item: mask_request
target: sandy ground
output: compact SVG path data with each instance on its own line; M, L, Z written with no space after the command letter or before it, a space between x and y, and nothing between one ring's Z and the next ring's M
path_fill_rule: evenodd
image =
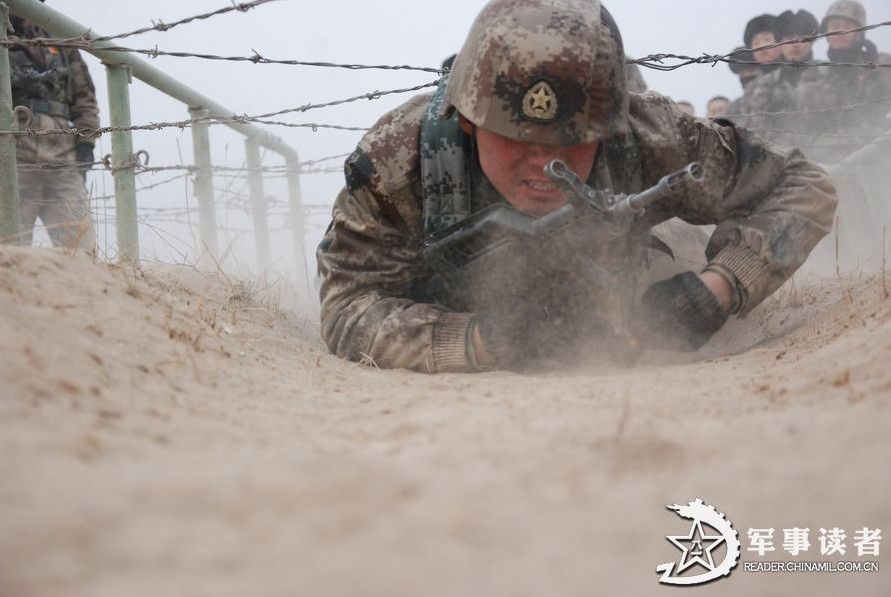
M879 279L860 277L797 281L744 320L731 323L703 353L688 356L653 354L637 369L597 369L525 376L505 373L433 376L374 369L340 361L325 353L313 321L291 315L254 287L185 268L149 266L137 271L55 251L1 247L0 267L0 596L398 596L655 595L673 590L658 584L654 566L680 557L664 535L687 533L690 525L663 507L700 497L727 514L743 540L742 561L730 577L695 590L727 595L887 595L891 584L890 544L878 558L858 558L849 539L847 560L877 560L885 568L873 574L760 574L743 571L743 562L760 560L748 551L747 528L776 527L778 551L763 560L793 560L781 550L783 527L812 528L812 552L797 559L818 560L818 528L882 528L891 536L891 410L891 306Z

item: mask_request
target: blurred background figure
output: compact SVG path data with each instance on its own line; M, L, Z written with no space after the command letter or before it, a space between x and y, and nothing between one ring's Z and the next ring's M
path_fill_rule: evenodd
M716 118L723 117L729 114L730 100L724 96L715 96L710 99L707 104L707 109L706 118Z
M752 49L771 45L777 43L776 26L777 19L774 15L764 14L751 19L746 26L744 34L744 42L747 48ZM779 62L782 58L782 51L779 47L753 52L754 60L764 65L762 70L766 72L776 67L770 63Z
M695 109L691 102L685 101L678 101L677 104L680 109L685 113L691 116L695 116Z
M813 142L805 150L817 161L830 164L839 161L875 137L888 131L891 126L888 117L888 103L884 100L891 96L891 74L885 69L845 66L845 64L874 64L891 62L891 56L879 52L875 44L867 39L865 32L860 31L828 36L830 65L811 68L803 78L799 90L799 107L805 114L808 129L814 133ZM863 5L854 0L838 0L830 6L821 23L821 32L826 33L856 29L867 25L867 16Z
M21 208L22 244L30 246L36 218L40 218L54 245L89 250L94 248L95 241L85 183L86 173L93 165L94 139L75 135L51 134L19 137L16 144ZM48 46L12 45L9 49L10 73L13 101L17 108L20 129L97 129L99 125L98 109L93 82L78 50ZM10 17L13 29L10 41L50 37L48 33L19 17Z
M815 16L810 12L803 10L796 12L788 10L778 15L776 32L779 42L788 42L820 33L820 26ZM799 43L783 45L780 49L786 62L808 62L813 61L812 49L814 41L806 41ZM797 71L786 69L787 73Z
M877 52L875 45L865 39L865 32L849 32L827 37L829 45L829 57L832 62L859 62L866 58L874 58ZM830 6L822 22L821 28L824 33L844 32L863 27L866 23L866 15L865 8L858 2L854 0L839 0Z
M799 107L799 85L808 68L807 63L813 62L812 41L780 46L783 64L755 79L747 90L741 108L741 114L748 115L742 122L745 126L758 131L766 138L779 145L791 147L805 144L808 137L799 132L802 128L802 119L795 113ZM797 12L785 11L775 20L774 27L777 38L781 41L794 41L818 33L819 26L816 17L807 11L802 10Z
M729 116L737 115L741 113L745 95L752 82L758 78L762 73L761 67L757 64L751 51L744 47L734 49L732 60L729 64L730 70L738 76L741 85L743 89L743 95L731 102L727 112Z

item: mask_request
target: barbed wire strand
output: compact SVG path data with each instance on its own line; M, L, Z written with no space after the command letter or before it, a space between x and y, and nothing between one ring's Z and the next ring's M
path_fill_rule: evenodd
M310 111L352 103L363 99L373 101L389 95L410 93L437 86L439 80L408 88L404 88L382 91L374 91L344 99L316 104L308 104L253 116L243 115L235 115L225 118L209 116L178 121L154 123L124 127L102 127L95 129L71 127L67 128L45 129L33 129L27 128L22 131L0 131L0 135L11 135L15 137L20 137L54 135L73 135L86 138L93 138L101 135L116 132L155 131L170 128L186 129L197 123L212 125L245 124L287 114L304 113Z
M225 166L213 165L210 169L215 172L230 172L245 173L256 172L288 174L314 171L312 167L348 157L351 153L344 153L316 159L298 162L295 169L288 165L275 165L252 169L245 166ZM105 170L112 170L110 162L103 161L85 162L68 162L55 160L41 163L18 163L18 169L25 171L78 169L90 170L98 166L103 166ZM151 172L158 172L172 170L183 170L191 173L200 170L199 166L188 164L181 164L166 166L149 166L138 163L132 163L127 167L133 167L137 174ZM342 172L342 167L337 169Z
M753 53L778 48L789 45L812 42L818 39L841 35L870 31L882 27L891 26L891 21L883 22L847 30L807 35L796 39L779 42L753 48L741 48L726 54L703 54L699 56L692 56L669 53L659 53L635 59L626 59L626 62L659 71L667 72L694 64L707 64L713 66L720 62L728 63L757 64L750 61L739 60L734 57L747 52ZM873 68L889 68L891 64L861 63L845 63L825 62L815 63L799 62L797 66L833 66ZM678 64L667 65L662 63L666 60L680 60ZM797 63L779 63L788 66L793 66Z
M273 113L256 116L234 116L226 119L209 117L170 122L153 123L128 127L104 127L97 129L68 128L64 129L26 129L22 131L0 131L0 135L12 135L16 137L51 135L73 135L87 137L93 137L117 131L151 131L172 128L186 129L197 123L220 124L261 122L271 114L296 113L366 99L374 100L384 95L417 91L438 84L434 82L407 89L402 89L380 92L373 92L347 99L323 104L312 104L294 108L290 108ZM799 110L776 112L762 112L746 114L734 114L733 118L752 118L763 116L821 114L851 110L881 103L891 102L891 96L870 100L811 110Z
M795 44L812 42L822 38L864 32L891 25L891 20L848 30L813 34L753 48L738 49L726 54L711 54L703 53L700 57L673 53L657 53L637 59L626 59L626 62L661 71L670 71L694 64L709 64L713 66L719 62L757 65L762 63L735 59L734 57L745 52L759 52ZM336 68L355 70L377 69L382 70L405 70L444 74L443 68L421 67L406 65L374 65L274 59L264 57L255 50L252 56L223 56L210 54L130 48L120 46L102 47L101 50L145 55L154 58L161 56L210 60L301 66ZM84 36L77 38L34 38L26 39L11 37L2 43L8 47L34 45L77 48L86 50L94 49L94 42L122 38L127 34L100 38ZM825 62L810 62L798 61L769 63L778 65L795 67L816 66L867 68L891 68L891 64L883 63ZM679 64L665 65L664 60L679 60ZM157 26L138 31L159 30ZM188 22L198 17L182 20ZM262 0L262 4L274 0ZM216 13L208 13L205 18ZM163 25L165 31L170 26ZM227 12L235 9L230 7Z
M161 50L156 47L148 49L117 46L104 46L98 49L91 39L80 39L34 38L26 39L11 37L0 43L8 48L27 46L40 46L86 50L99 49L103 51L142 55L154 59L161 57L188 58L212 61L249 62L253 64L282 65L344 69L349 70L378 70L422 72L443 75L448 72L441 68L404 65L397 65L342 63L288 59L273 59L262 56L255 49L251 56L225 56L212 54ZM794 68L815 67L839 67L872 69L881 68L891 68L891 63L860 62L810 61L780 61L762 62L733 58L738 54L749 51L754 52L770 49L793 43L801 43L800 39L752 49L740 49L724 55L704 54L700 56L693 56L671 53L659 53L635 59L626 59L627 64L635 64L654 70L667 72L695 64L703 64L714 65L718 63L750 65L755 66L778 66ZM677 60L682 62L669 65L663 64L664 60Z
M88 38L71 38L63 39L47 37L33 38L21 38L12 36L0 43L9 48L31 46L66 48L81 50L99 50L108 52L129 53L143 55L153 59L161 57L190 58L212 61L247 62L257 65L278 65L344 69L357 71L364 70L414 71L440 75L446 72L442 68L405 65L398 65L339 63L290 59L279 59L267 58L252 48L253 55L247 56L225 56L212 54L161 50L156 47L147 49L118 46L102 46L97 48L94 42L99 40Z
M135 189L135 193L151 190L192 176L190 173L183 173L155 183L139 187ZM108 194L89 198L91 202L99 202L108 201L113 199L117 196L114 194Z
M185 18L169 23L164 23L159 18L157 22L152 21L152 26L114 35L91 38L94 41L101 41L105 42L117 39L122 39L154 31L161 32L165 32L177 27L183 25L197 21L210 19L210 18L235 11L245 13L254 8L278 0L254 0L249 2L235 3L233 0L230 5L214 11Z

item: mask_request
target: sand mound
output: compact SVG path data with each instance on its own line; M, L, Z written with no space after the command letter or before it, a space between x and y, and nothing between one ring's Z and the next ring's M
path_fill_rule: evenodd
M315 323L281 310L273 289L171 266L119 267L55 251L0 247L0 504L0 596L213 595L532 595L651 594L657 590L655 567L680 555L663 537L690 529L663 506L701 497L729 516L743 540L743 561L758 560L746 550L748 528L776 528L776 552L763 559L784 560L782 528L810 527L813 547L806 559L819 561L818 528L891 528L891 471L888 466L891 380L891 307L879 280L811 279L786 288L744 321L735 321L697 355L650 354L637 369L599 369L526 376L507 374L427 376L362 367L332 358L317 339ZM739 568L729 578L704 588L717 594L880 594L888 585L882 574L755 574ZM858 559L850 539L847 560Z

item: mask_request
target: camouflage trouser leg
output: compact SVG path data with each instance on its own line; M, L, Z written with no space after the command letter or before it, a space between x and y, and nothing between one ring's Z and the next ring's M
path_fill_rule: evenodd
M22 232L21 237L23 245L30 245L32 241L32 232L36 219L40 218L55 246L88 250L94 250L95 239L89 207L89 202L82 175L79 170L19 170L19 186Z

